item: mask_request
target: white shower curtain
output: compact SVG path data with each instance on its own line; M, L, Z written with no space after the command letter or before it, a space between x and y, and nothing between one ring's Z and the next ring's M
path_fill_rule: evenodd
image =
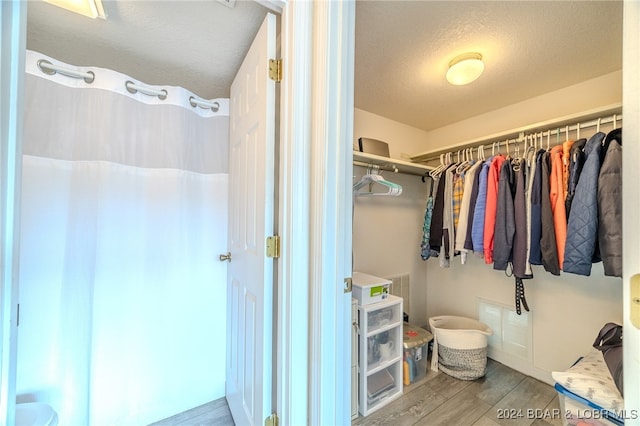
M95 73L94 83L58 74L46 75L35 65L40 58L62 64L35 52L27 52L20 264L20 320L18 340L17 402L40 401L48 403L57 411L61 425L143 425L224 396L226 267L216 256L226 251L227 195L228 101L223 99L218 112L190 106L186 89L166 86L167 100L127 91L124 84L130 77L102 68L74 68Z

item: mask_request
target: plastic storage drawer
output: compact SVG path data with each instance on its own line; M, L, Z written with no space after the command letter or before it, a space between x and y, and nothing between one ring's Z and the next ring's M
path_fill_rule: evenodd
M593 402L579 396L570 391L558 383L554 386L558 393L562 419L564 426L582 426L586 425L601 426L617 426L624 425L624 421L616 414L604 409Z

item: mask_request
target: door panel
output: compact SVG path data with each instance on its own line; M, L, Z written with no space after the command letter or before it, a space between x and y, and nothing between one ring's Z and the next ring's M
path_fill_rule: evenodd
M228 331L226 385L226 397L236 425L260 425L271 412L272 381L273 297L273 259L266 257L266 237L273 234L274 216L275 83L268 78L268 60L275 57L275 15L268 14L232 84L230 104L229 237L228 247L232 258L228 266Z

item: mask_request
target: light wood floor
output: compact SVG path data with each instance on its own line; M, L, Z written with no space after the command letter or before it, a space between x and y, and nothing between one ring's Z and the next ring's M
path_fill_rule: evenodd
M351 423L355 426L386 425L402 426L415 425L494 426L499 425L530 426L561 426L560 409L557 393L552 386L522 374L490 359L488 359L486 377L473 381L463 381L455 379L441 372L435 373L429 369L424 379L405 388L402 397L366 417L359 417Z
M549 385L527 376L489 359L486 377L473 381L461 381L441 373L435 373L429 370L425 378L405 388L403 396L388 405L366 417L359 417L352 422L352 426L386 425L399 426L420 425L433 426L442 425L453 426L494 426L498 425L521 426L562 426L557 392ZM153 426L166 426L181 425L204 426L216 425L235 426L225 399L217 400L153 424Z
M151 426L236 426L235 425L225 398L224 397L208 403L168 418L152 424Z

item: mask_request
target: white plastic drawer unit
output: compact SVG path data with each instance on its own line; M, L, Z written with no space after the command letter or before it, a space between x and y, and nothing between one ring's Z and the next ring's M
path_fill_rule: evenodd
M376 411L401 395L403 390L402 364L403 360L403 300L398 297L389 295L386 299L380 302L359 306L358 310L359 318L359 336L358 340L359 350L359 411L364 416Z
M359 272L354 272L352 279L352 287L353 297L357 299L360 306L376 303L384 300L389 296L391 284L392 282L387 279Z

